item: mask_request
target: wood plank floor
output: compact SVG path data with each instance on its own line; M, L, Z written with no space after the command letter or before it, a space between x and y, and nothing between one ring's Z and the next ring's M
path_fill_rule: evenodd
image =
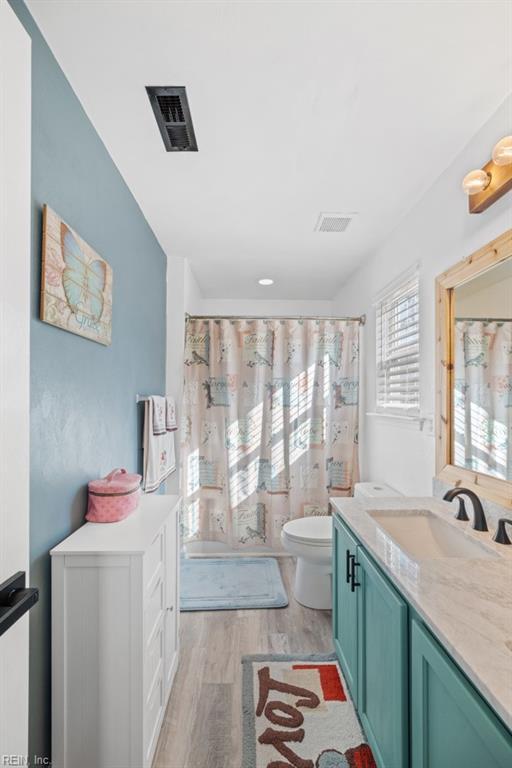
M278 558L290 601L288 607L281 609L199 612L186 612L181 614L181 637L180 661L161 732L153 768L241 768L242 755L241 657L246 654L263 653L327 653L333 651L331 631L331 612L307 609L294 600L292 591L295 563L291 558Z

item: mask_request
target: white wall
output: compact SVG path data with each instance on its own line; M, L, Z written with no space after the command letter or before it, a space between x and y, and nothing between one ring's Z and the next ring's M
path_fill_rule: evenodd
M467 145L419 202L404 218L381 246L344 285L335 298L334 309L340 314L356 315L367 313L367 323L364 330L364 395L363 412L375 412L375 312L372 305L375 295L391 281L417 262L420 266L420 345L421 415L433 415L435 406L435 340L434 279L441 272L500 234L512 225L511 194L507 195L482 214L468 215L467 200L461 189L461 180L469 170L480 167L488 160L494 143L509 132L512 121L512 96L510 96ZM385 482L406 494L431 494L435 467L434 436L428 426L421 432L418 424L377 416L366 416L361 426L361 462L362 478ZM414 174L414 161L412 157L410 173ZM435 142L435 125L432 136Z
M188 260L189 259L185 259L184 272L185 309L185 311L190 314L200 314L203 300L202 293Z
M333 315L333 301L324 300L281 300L269 298L261 299L203 299L195 313L205 315L236 316L240 315L244 316L248 315L260 317L286 315L304 315L308 316L323 315ZM271 291L271 288L266 290Z
M186 273L188 266L183 258L168 255L167 266L167 348L166 371L166 392L175 398L179 411L183 382L183 350L185 326L185 297ZM177 469L166 482L166 493L177 493L179 489L179 470ZM177 467L179 467L179 437L175 438L176 459ZM180 415L178 411L178 419Z

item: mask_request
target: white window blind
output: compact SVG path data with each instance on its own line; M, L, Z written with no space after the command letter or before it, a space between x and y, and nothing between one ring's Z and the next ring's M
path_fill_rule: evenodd
M419 276L417 270L380 297L376 305L377 401L377 411L400 415L415 416L419 415Z

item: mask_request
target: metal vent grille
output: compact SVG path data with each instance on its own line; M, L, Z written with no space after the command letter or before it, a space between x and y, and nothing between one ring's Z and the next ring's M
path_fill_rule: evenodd
M190 148L190 141L187 129L185 125L167 125L166 128L168 137L172 148L177 150L180 149L184 150Z
M199 151L196 140L185 87L157 86L147 86L146 88L164 144L167 151Z
M167 123L185 122L185 119L181 99L178 95L158 95L157 98L158 103L163 116Z
M315 231L324 232L343 232L347 229L355 214L329 213L321 213L316 224Z

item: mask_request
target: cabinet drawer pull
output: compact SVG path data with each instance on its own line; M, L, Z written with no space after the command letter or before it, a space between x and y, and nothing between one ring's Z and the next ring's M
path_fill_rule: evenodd
M352 556L351 567L351 591L354 592L356 587L360 587L361 583L358 581L356 581L356 574L355 570L360 564L355 560L355 556Z
M351 554L349 549L346 549L346 583L350 583L352 568L351 563L355 556Z

